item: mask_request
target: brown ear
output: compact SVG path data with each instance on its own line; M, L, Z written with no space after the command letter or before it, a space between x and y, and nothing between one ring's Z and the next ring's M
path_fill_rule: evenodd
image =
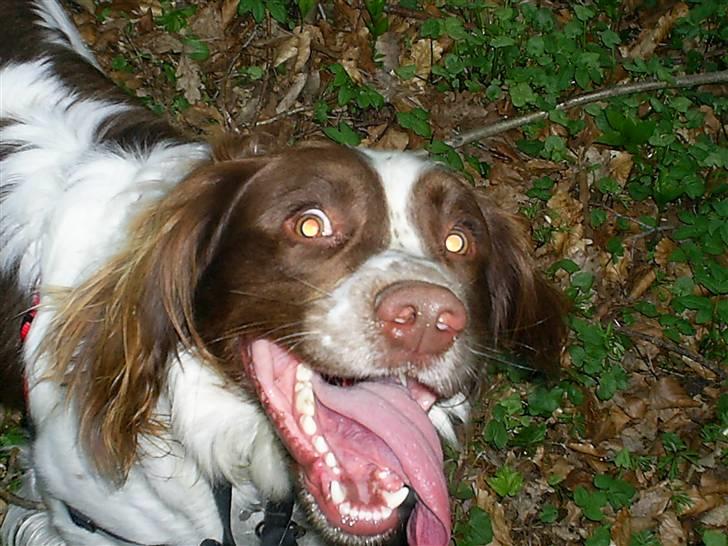
M501 209L484 196L479 195L479 204L488 226L491 246L486 272L487 287L491 308L490 323L491 331L496 338L498 345L524 358L530 365L552 377L558 375L560 355L566 336L565 314L566 307L564 298L538 271L530 252L530 241L518 217Z
M197 352L203 359L208 356L194 325L193 300L197 282L210 260L223 230L246 182L267 162L264 158L209 164L196 170L160 201L136 218L126 247L90 279L69 293L61 295L54 327L45 350L52 353L58 378L67 383L69 399L77 403L81 422L81 439L100 472L119 482L124 480L137 455L139 435L158 432L161 425L154 422L155 406L164 386L167 363L180 345Z

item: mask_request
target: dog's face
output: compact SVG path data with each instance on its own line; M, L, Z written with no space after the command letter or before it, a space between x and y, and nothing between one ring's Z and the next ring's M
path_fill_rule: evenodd
M404 154L368 153L330 146L299 149L262 165L234 198L214 253L199 282L195 301L196 325L209 348L236 382L251 385L291 456L309 513L326 537L348 543L376 543L393 534L409 516L404 499L416 499L407 532L414 544L447 544L450 530L447 491L442 470L442 455L435 430L425 415L433 403L470 390L487 353L497 348L497 335L512 339L512 299L524 297L513 284L530 280L513 278L530 265L506 215L490 210L468 185L443 170ZM516 245L499 255L498 247ZM531 304L538 305L535 287Z
M87 324L133 324L134 332L114 338L103 331L59 333L70 348L94 336L106 340L97 354L94 343L82 357L97 364L77 381L95 377L94 387L85 392L85 429L104 441L90 450L125 461L123 442L144 431L151 400L162 390L160 366L181 342L194 347L236 388L256 397L288 453L309 518L329 541L347 544L381 544L405 528L411 544L445 546L451 533L448 500L438 435L428 415L435 403L471 392L488 357L504 351L521 354L543 370L556 366L563 333L560 299L536 272L517 224L453 174L406 154L363 152L330 145L314 145L266 157L238 158L227 156L192 173L147 216L138 221L133 265L137 270L116 300L133 300L118 317L97 317ZM121 351L134 368L126 398L118 400L113 379L121 373L113 358ZM82 303L86 310L105 297L104 286L120 284L105 280ZM131 267L128 253L108 272Z

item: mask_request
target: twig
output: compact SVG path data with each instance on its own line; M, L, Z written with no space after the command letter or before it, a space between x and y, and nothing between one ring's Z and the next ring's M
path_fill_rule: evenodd
M46 508L44 504L40 502L27 499L14 494L4 488L0 488L0 498L6 503L16 505L24 509L31 510L45 510Z
M714 373L718 377L722 379L726 379L726 373L718 367L700 355L694 352L679 346L673 342L665 339L660 338L621 326L616 326L615 330L630 337L641 339L648 342L657 347L680 355L688 358Z
M285 111L270 117L263 120L258 121L253 125L257 127L272 124L281 119L301 113L306 112L311 110L311 107L306 106L302 106Z
M618 85L597 91L583 94L564 101L556 105L555 110L565 110L602 100L642 92L673 88L692 87L702 85L728 83L728 70L716 72L697 74L675 78L672 82L654 80ZM514 118L502 120L492 124L465 132L446 141L448 145L458 148L477 140L485 139L518 127L539 121L547 118L549 111L539 111Z

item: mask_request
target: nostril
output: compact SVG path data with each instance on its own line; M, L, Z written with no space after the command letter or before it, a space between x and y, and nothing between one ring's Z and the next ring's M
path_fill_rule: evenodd
M398 324L402 325L416 322L417 316L417 311L415 307L411 306L403 306L397 313L393 318L392 321Z
M456 334L460 333L464 330L466 323L466 318L464 313L460 313L448 311L444 311L437 318L435 326L440 332L452 331Z

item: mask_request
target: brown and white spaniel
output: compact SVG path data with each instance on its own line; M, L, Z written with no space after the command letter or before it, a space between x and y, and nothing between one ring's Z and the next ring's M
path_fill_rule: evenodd
M489 358L505 353L518 355L545 372L555 370L564 333L560 298L536 271L519 224L454 174L407 153L360 150L314 143L265 155L250 155L233 138L218 146L186 140L107 82L65 13L54 0L0 2L0 266L3 378L25 388L33 432L24 493L42 501L47 509L32 512L13 506L3 526L3 544L40 546L141 545L192 546L217 543L252 546L278 525L280 544L317 544L447 546L452 527L440 439L454 440L452 422L466 419L468 400ZM294 527L286 510L295 494ZM232 500L218 493L232 485Z

